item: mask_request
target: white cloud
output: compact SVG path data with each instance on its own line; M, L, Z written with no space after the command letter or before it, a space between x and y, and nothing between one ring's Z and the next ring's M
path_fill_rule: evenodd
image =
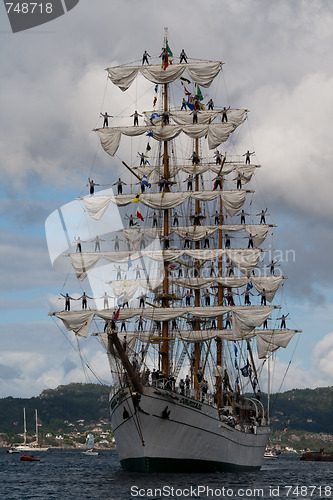
M333 331L326 335L319 341L315 347L314 352L314 363L317 368L319 372L324 374L329 382L327 385L333 384Z

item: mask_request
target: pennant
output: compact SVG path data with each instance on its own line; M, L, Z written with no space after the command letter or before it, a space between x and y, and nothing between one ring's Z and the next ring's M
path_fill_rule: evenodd
M190 96L192 95L191 92L189 92L186 88L184 84L183 84L185 95Z
M126 292L122 292L118 298L117 303L118 307L120 308L124 305L125 293ZM118 312L118 317L119 315L119 308L117 312L116 314L116 316ZM117 320L117 317L116 318Z
M153 132L153 130L150 130L146 135L149 137L154 137Z
M173 271L178 269L179 268L179 264L175 262L170 262L168 265L168 269L170 273Z
M115 320L117 321L119 317L120 309L120 308L116 311L115 316Z
M141 194L142 193L138 193L135 197L131 202L132 203L138 203L140 202Z
M241 372L244 377L249 377L250 373L250 366L251 365L247 364L242 368L240 370Z
M192 95L189 95L188 98L187 105L190 110L193 110L194 108L193 99Z
M146 187L151 188L151 183L149 183L146 175L143 175L141 183L141 185Z
M151 114L150 118L149 118L151 123L153 124L153 120L157 118L161 118L162 115L159 113L155 112Z
M143 223L144 221L144 219L142 215L139 211L138 209L137 211L137 215L136 213L137 218L139 218Z
M200 101L204 100L203 99L203 96L200 88L198 84L197 86L197 94Z
M153 107L155 107L157 100L157 99L155 96L153 102Z
M168 44L168 42L166 42L166 48L168 53L170 57L173 57L173 54Z
M251 282L250 281L247 285L247 290L251 290L253 287L253 283Z
M133 224L133 226L132 227L137 230L137 231L139 234L141 230L141 226L138 221L134 221Z
M188 83L189 84L192 82L186 78L182 76L181 75L180 80L182 80Z
M158 89L158 84L156 84L155 87L154 91L155 89L155 93L157 93Z

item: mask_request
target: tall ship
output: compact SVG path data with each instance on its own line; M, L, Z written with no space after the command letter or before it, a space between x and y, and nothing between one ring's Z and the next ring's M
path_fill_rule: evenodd
M106 68L116 102L124 102L124 94L142 85L145 111L137 101L137 89L132 93L124 113L114 116L114 112L101 110L101 126L95 129L105 152L113 158L113 168L102 181L89 178L87 194L52 214L45 225L52 264L69 260L80 286L80 292L61 290L65 310L50 312L78 337L94 336L106 350L113 381L110 396L110 415L120 461L124 469L132 471L252 471L261 468L270 430L269 409L263 404L261 392L266 392L267 367L275 350L287 345L297 331L286 327L286 318L280 306L274 304L274 296L284 279L274 260L268 261L262 244L274 228L265 209L259 214L253 213L251 180L259 168L252 151L235 153L236 132L247 119L248 109L234 109L220 101L218 85L213 99L209 89L222 72L223 62L190 59L182 49L179 59L172 54L166 29L162 51L155 56L145 52L139 63Z

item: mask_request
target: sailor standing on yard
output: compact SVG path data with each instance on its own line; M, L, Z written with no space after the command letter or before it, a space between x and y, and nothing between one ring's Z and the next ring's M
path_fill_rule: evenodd
M145 159L148 157L143 153L145 152L139 153L138 151L138 154L140 158L140 166L144 166L145 164Z
M227 112L230 108L230 105L228 108L224 107L223 106L222 113L222 122L228 122L227 113Z
M267 306L266 305L266 291L264 287L261 294L261 305Z
M104 309L109 309L109 303L108 298L112 298L109 296L108 296L107 292L104 292L104 294L102 298L104 299Z
M274 276L275 268L275 264L276 264L280 261L278 260L274 262L274 260L271 260L271 263L265 267L270 267L270 274Z
M79 236L77 239L75 237L76 245L77 243L76 248L76 252L77 252L81 253L82 251L82 247L81 245L82 241Z
M193 124L197 124L198 122L198 113L200 113L200 111L198 111L198 110L194 108L192 112L189 114L193 114Z
M250 153L249 150L244 154L242 155L246 157L245 160L245 164L250 164L250 156L256 153L254 152Z
M233 179L237 181L237 189L242 189L242 182L243 174L242 174L239 172L236 178Z
M173 225L176 226L176 224L178 228L179 224L179 221L177 212L174 213Z
M207 231L206 231L204 239L204 249L207 248L209 248L209 236Z
M213 110L214 106L213 100L211 99L210 99L207 104L208 104L208 110Z
M187 191L191 190L192 192L193 180L193 176L192 174L188 174L190 175L182 182L187 182Z
M267 207L266 209L261 211L261 213L255 215L259 216L259 215L261 216L260 220L260 224L264 223L263 224L267 223L266 222L265 219L265 215L267 211Z
M131 115L130 116L130 117L134 117L134 126L138 126L139 124L138 119L139 115L141 117L144 115L139 114L136 109L135 112Z
M113 241L115 242L114 245L114 249L115 251L119 251L119 238L117 234L115 238Z
M205 292L203 295L203 296L205 300L205 306L210 306L210 294L207 288Z
M108 115L108 114L106 111L104 114L102 113L99 114L104 118L103 124L103 128L108 127L108 118L112 118L113 117L112 115Z
M182 102L181 110L186 110L187 102L186 104L186 99L184 98L183 97Z
M210 265L210 277L215 276L216 276L215 271L215 265L213 260Z
M96 185L98 186L99 184L94 183L94 181L92 179L88 178L88 183L90 190L90 195L93 195L94 193L94 189Z
M192 164L194 165L200 163L200 158L198 154L194 151L190 158L191 160L192 158Z
M237 216L241 216L241 222L239 223L244 224L246 223L245 218L246 214L248 216L251 214L245 213L244 209L243 208L239 214L237 214Z
M77 300L72 297L68 295L68 293L65 294L67 295L63 295L62 292L60 295L65 298L65 311L70 311L70 300Z
M180 54L180 59L179 63L182 63L184 61L185 63L189 62L187 60L187 56L184 50L183 48Z
M83 293L77 300L83 299L82 300L82 309L86 310L87 308L87 298L92 299L92 297L87 296L84 291Z
M118 181L117 181L111 185L117 185L117 195L122 194L122 185L127 185L126 183L121 180L121 178L118 178Z
M281 319L281 324L280 328L282 329L284 328L285 330L286 326L286 321L285 321L288 316L289 316L289 312L287 315L282 315L282 317L276 319L279 320Z
M148 57L151 57L146 50L145 50L143 54L142 63L143 66L145 62L149 65Z
M139 308L142 308L140 307L144 308L145 306L145 296L142 292L140 296Z
M216 165L221 165L222 156L219 151L220 150L216 150L216 153L215 151L214 155L216 158Z

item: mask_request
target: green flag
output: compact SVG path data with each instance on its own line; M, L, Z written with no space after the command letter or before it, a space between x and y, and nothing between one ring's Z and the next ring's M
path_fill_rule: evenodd
M200 101L204 100L203 99L203 97L199 86L197 84L197 94Z
M168 44L168 42L166 42L166 48L168 53L170 57L173 57L173 54Z

